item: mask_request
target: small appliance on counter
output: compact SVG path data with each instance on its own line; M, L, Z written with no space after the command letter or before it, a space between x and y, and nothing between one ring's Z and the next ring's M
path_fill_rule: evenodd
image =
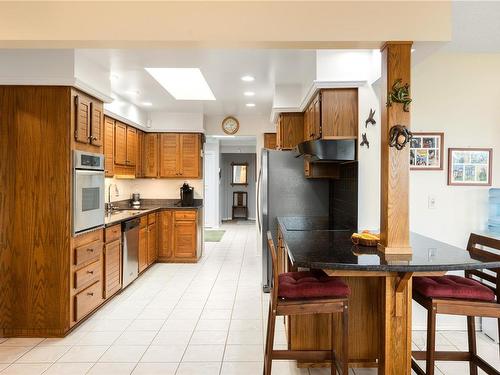
M190 187L188 183L184 183L180 190L181 205L182 207L186 207L193 206L194 202L194 188Z
M141 203L140 198L140 194L138 193L133 193L132 195L131 206L134 208L140 208Z

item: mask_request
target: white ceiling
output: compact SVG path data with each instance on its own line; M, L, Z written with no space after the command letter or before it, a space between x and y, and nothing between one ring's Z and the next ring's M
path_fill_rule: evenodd
M301 83L313 74L315 69L315 50L274 50L236 49L226 50L201 49L123 50L78 50L81 54L118 77L110 82L114 93L148 111L197 112L202 112L207 115L223 115L228 114L249 115L253 114L268 115L271 109L275 84L288 84ZM177 101L153 79L144 69L146 67L165 67L200 68L215 96L217 101ZM253 75L256 81L248 83L241 80L242 75ZM242 94L246 91L255 91L255 96L249 99ZM153 107L144 107L143 102L153 102ZM253 109L245 106L250 102L257 104ZM130 94L130 90L139 91L139 95Z

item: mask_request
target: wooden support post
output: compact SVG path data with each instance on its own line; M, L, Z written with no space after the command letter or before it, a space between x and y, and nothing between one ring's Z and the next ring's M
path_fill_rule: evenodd
M404 112L404 104L393 102L391 106L387 105L392 87L397 80L401 80L401 85L410 84L411 52L411 42L387 42L382 48L382 74L381 81L382 85L381 106L381 227L379 250L387 254L412 254L410 245L409 228L409 144L401 150L389 146L389 136L391 128L396 125L403 125L410 129L410 112Z

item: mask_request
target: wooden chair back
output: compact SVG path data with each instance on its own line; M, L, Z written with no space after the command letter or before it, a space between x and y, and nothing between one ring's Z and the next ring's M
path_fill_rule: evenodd
M270 231L267 231L267 238L268 248L271 255L272 263L273 281L271 289L271 295L273 306L276 306L277 301L278 297L279 277L278 269L277 254L273 239Z
M500 240L472 233L469 239L467 248L472 256L489 261L500 261ZM477 278L482 280L475 280L481 282L494 291L497 297L497 303L500 303L500 269L492 269L487 271L477 270L469 270L465 272L465 276L472 279ZM488 283L484 283L485 280Z
M233 193L233 206L238 207L247 207L247 201L248 193L246 192L240 191L236 191L234 192Z

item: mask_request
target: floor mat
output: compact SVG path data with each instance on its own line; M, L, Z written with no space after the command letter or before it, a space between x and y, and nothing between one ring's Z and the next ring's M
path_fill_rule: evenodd
M205 230L204 235L204 241L207 242L220 242L225 232L225 230Z

